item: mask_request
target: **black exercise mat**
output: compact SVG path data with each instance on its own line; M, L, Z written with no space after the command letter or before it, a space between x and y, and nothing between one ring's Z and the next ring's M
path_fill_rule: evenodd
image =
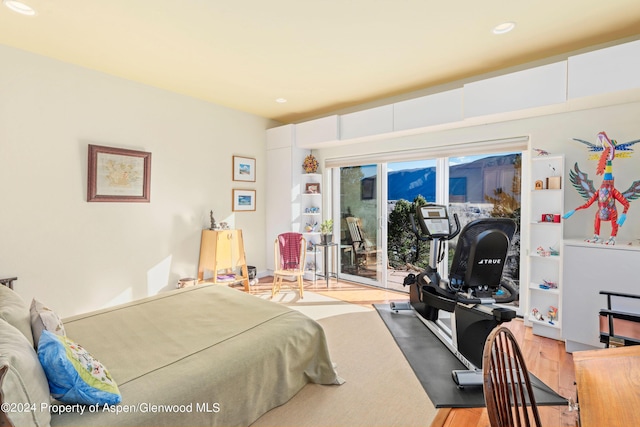
M401 310L397 313L393 312L388 304L374 304L375 308L384 322L436 408L447 407L457 408L468 407L485 407L482 386L468 386L463 389L458 388L452 378L451 370L467 369L449 350L416 316L412 310ZM560 406L567 404L567 400L558 394L534 376L530 374L532 384L537 405Z

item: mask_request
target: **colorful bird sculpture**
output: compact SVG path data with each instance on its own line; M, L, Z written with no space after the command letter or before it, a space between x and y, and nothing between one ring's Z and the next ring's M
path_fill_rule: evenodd
M587 174L581 171L576 163L569 175L570 181L579 193L586 199L586 203L564 214L562 218L566 219L573 215L575 211L588 208L597 200L598 206L594 222L594 236L588 242L614 245L618 229L625 222L630 200L634 200L640 197L640 180L635 180L627 191L621 192L615 188L612 170L612 160L617 157L629 157L633 151L630 147L640 141L640 139L619 144L614 140L609 139L604 131L597 134L599 145L593 144L587 141L575 138L573 139L587 145L592 153L603 152L593 158L598 158L598 165L596 171L596 175L603 175L603 180L600 188L596 190L591 179L589 179ZM600 236L600 229L601 221L611 221L611 237L605 242ZM623 205L623 212L619 217L616 206L616 201Z

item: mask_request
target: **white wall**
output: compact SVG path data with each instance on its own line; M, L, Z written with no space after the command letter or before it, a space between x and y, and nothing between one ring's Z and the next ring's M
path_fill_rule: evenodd
M163 289L172 289L180 277L192 277L196 274L201 230L209 226L209 211L213 210L217 222L226 221L243 231L248 263L264 270L264 224L265 132L270 123L266 119L113 77L0 45L0 277L19 276L14 288L28 301L35 296L63 316L70 315L157 293ZM88 143L152 152L151 203L86 203ZM238 183L231 180L232 155L256 157L257 183ZM257 211L234 213L231 209L231 188L257 189Z
M505 114L503 122L495 115L485 122L475 121L473 125L462 122L458 127L430 131L416 135L393 138L383 138L340 146L336 145L314 151L322 164L328 159L343 158L373 154L401 152L405 150L415 150L478 141L496 140L526 135L530 137L531 147L546 150L553 154L565 154L566 169L564 178L565 198L565 212L585 202L568 181L568 169L577 162L582 170L587 172L597 187L603 179L595 175L596 161L588 160L589 154L585 145L571 140L578 138L596 142L596 133L606 131L609 137L615 139L620 143L640 138L640 100L608 106L575 110L568 106L558 113L520 119ZM630 158L613 160L613 171L617 188L621 191L626 190L634 180L640 179L640 143L634 146L635 152ZM596 204L585 210L579 211L565 223L565 238L583 238L592 236ZM618 234L620 240L640 239L640 199L631 202L626 222ZM610 230L608 223L602 226L602 236L607 236ZM622 208L618 205L620 213Z

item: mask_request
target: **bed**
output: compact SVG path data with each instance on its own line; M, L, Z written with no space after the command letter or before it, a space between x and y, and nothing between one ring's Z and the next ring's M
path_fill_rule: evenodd
M50 421L43 413L33 424L100 426L177 425L222 425L226 426L249 425L267 411L286 402L309 382L329 385L342 383L331 362L323 329L315 321L296 311L225 286L217 285L201 285L168 292L122 305L71 317L63 320L66 336L80 344L106 367L117 384L123 400L116 406L86 406L72 407L68 413L57 413L56 406L50 407ZM12 401L3 384L4 402ZM2 293L13 292L3 287ZM0 339L7 340L6 333Z

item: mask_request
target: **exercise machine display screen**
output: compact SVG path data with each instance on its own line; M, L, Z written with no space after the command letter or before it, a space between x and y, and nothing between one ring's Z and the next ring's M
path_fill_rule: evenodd
M450 231L448 215L445 206L437 205L428 205L420 207L419 221L422 231L431 235L448 234Z

